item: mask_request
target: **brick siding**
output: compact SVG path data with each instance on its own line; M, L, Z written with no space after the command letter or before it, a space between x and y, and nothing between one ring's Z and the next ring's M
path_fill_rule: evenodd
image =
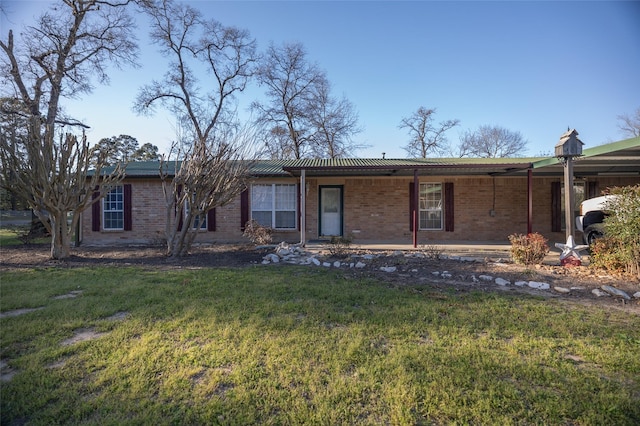
M343 187L344 207L343 216L344 234L355 236L354 242L394 241L409 244L413 241L410 226L409 185L414 179L397 177L351 178L307 178L306 186L306 239L311 240L319 238L319 187L326 185L339 185ZM490 241L505 242L511 233L527 233L527 177L499 177L475 176L471 177L421 176L420 183L454 183L454 231L434 230L418 230L419 244L425 244L431 241ZM164 239L165 211L161 182L156 179L129 179L124 182L132 184L132 231L92 231L90 208L82 215L82 243L89 245L104 245L161 243ZM562 177L539 177L533 176L533 231L541 233L551 241L562 241L565 232L551 232L551 182L562 182ZM232 202L216 209L216 232L200 231L195 243L247 242L240 229L240 196ZM637 178L609 177L596 179L600 192L609 186L621 186L639 183ZM274 241L300 241L299 230L274 233ZM292 179L258 180L270 183L290 183L296 180Z

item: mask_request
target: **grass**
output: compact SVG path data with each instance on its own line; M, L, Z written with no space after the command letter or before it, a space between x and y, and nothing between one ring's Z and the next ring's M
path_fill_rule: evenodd
M0 228L0 247L14 246L19 245L24 245L24 242L20 240L18 234L24 232L28 231L28 226L15 226L17 227L5 228ZM35 238L30 242L33 244L40 244L49 243L51 239L50 237L43 237L39 238Z
M640 323L637 316L604 308L573 306L550 300L506 294L435 292L424 286L391 287L371 281L349 280L327 269L262 266L256 268L165 271L152 271L134 268L48 269L3 273L0 283L1 311L43 307L24 315L0 319L0 358L17 373L0 387L2 424L507 424L638 425L640 417ZM66 346L60 344L77 330L90 328L105 334L99 338ZM52 298L79 289L83 293L73 300ZM122 320L107 319L117 313L127 313Z

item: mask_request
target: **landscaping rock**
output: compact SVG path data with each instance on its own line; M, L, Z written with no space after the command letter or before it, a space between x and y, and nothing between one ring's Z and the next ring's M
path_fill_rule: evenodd
M380 271L381 270L385 272L390 272L388 273L394 272L398 269L397 268L392 266L393 267L380 267Z
M505 279L499 277L495 279L495 283L498 285L503 286L509 285L510 283L511 282Z
M550 288L550 286L548 283L532 281L529 281L527 285L531 288L542 290L546 290Z
M557 292L565 294L570 293L571 290L567 288L557 286L553 289Z
M598 297L610 296L610 294L597 288L592 290L592 294L593 294Z
M604 285L600 288L610 294L615 296L619 296L626 300L631 300L631 297L625 292L624 291L608 285Z

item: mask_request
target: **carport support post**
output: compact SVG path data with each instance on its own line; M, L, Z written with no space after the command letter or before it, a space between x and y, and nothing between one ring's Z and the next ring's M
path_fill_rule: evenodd
M419 187L418 170L414 168L414 183L413 192L414 190L413 199L414 199L412 215L413 231L413 247L417 249L418 243L418 226L419 196Z

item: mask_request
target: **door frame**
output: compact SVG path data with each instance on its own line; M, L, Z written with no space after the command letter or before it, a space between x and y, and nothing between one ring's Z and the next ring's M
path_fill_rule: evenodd
M318 235L320 238L325 237L329 237L331 236L322 235L322 190L326 188L336 188L340 190L340 198L339 202L340 208L340 234L336 236L344 236L344 185L319 185L318 188Z

